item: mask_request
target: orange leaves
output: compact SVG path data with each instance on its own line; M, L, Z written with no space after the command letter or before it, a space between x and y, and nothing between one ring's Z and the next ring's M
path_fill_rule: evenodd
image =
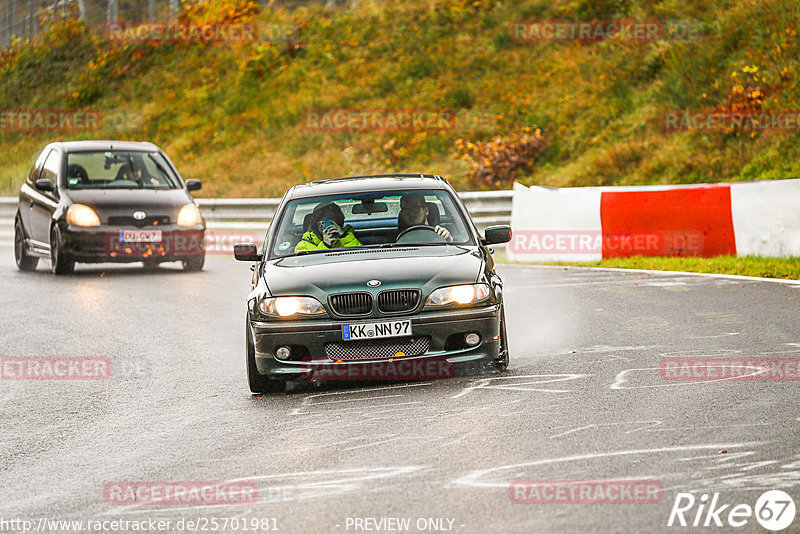
M243 22L250 20L254 16L259 13L260 9L258 2L251 0L191 0L182 2L183 11L180 17L180 22L188 24L213 24Z
M757 65L746 65L739 70L731 73L730 78L733 84L730 89L727 98L727 102L721 106L722 110L738 113L750 113L762 110L764 106L764 100L770 93L777 92L777 86L766 84L764 75ZM785 75L781 72L780 79Z
M488 141L474 143L468 140L458 139L455 144L456 148L460 153L460 159L469 163L472 169L471 178L475 185L484 188L500 188L505 183L512 181L520 171L529 171L545 147L545 139L538 129L532 132L525 129L522 133L514 134L504 137L496 137Z

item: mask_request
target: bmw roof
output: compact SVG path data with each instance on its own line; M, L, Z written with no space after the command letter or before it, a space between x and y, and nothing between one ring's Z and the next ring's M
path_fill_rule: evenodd
M293 186L287 193L287 199L315 197L353 192L388 191L410 189L450 189L448 182L438 175L422 174L389 174L385 175L375 175L344 177L325 180L321 180Z

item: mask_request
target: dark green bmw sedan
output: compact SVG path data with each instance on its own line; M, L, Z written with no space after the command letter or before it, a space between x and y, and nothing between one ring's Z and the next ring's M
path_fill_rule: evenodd
M493 368L503 370L508 366L508 349L504 314L502 281L495 271L489 245L508 242L512 233L509 226L491 226L481 235L451 185L441 177L429 175L385 175L332 179L294 186L283 196L260 252L255 244L235 245L236 260L255 262L252 290L247 299L246 358L249 387L255 393L280 391L289 380L430 380Z

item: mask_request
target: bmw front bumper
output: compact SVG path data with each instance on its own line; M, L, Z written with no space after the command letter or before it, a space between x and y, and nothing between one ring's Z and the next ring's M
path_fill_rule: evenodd
M463 372L471 373L490 366L498 356L500 349L500 304L476 308L452 309L444 311L428 311L409 316L398 316L353 320L251 321L256 366L259 373L274 379L293 380L310 379L345 380L370 379L412 379L423 380L452 377ZM408 319L412 321L412 340L396 338L398 345L427 349L418 354L404 349L392 355L376 356L377 348L392 347L392 338L364 341L342 341L342 325L374 322ZM464 338L470 333L477 333L480 339L476 345L468 346ZM281 360L276 354L278 347L290 348L290 357ZM348 359L337 359L342 350L348 354Z

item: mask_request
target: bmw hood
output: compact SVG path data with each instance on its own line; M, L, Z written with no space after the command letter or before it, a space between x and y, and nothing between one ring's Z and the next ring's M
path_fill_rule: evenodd
M364 291L375 294L386 289L407 288L419 288L425 296L438 287L477 282L485 264L477 249L453 246L433 246L396 249L358 249L286 258L265 264L264 278L272 296L312 296L323 302L332 294L345 292Z

